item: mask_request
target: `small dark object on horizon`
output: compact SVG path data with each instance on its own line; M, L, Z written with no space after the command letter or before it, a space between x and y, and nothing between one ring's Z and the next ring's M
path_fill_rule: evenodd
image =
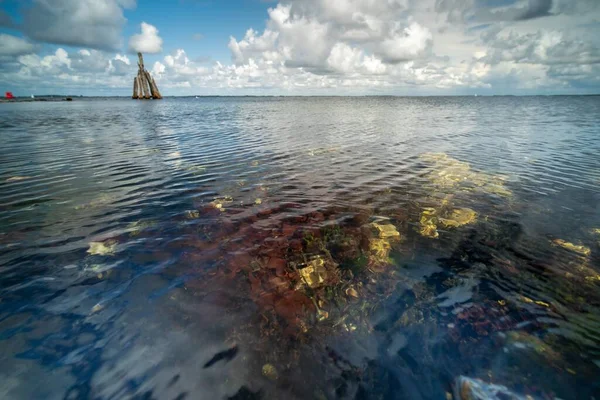
M70 97L68 97L64 100L67 101L72 101L74 100Z

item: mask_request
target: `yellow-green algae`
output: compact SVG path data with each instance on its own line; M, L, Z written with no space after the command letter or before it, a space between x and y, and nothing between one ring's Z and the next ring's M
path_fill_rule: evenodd
M425 207L422 212L419 223L420 223L420 227L419 232L422 236L432 238L438 238L439 234L437 230L437 222L436 209L429 207Z
M309 261L307 266L303 268L299 271L301 276L306 284L311 288L315 288L319 287L324 284L327 278L327 270L324 259L322 257L318 256L313 259L314 260Z
M264 364L262 368L262 375L271 380L277 380L278 378L278 373L276 367L271 364Z
M92 255L114 255L118 242L115 240L108 240L103 242L90 242L89 245L90 246L87 252Z
M591 250L589 247L581 245L577 245L567 241L560 239L554 239L552 242L553 244L570 251L584 256L590 256L591 252Z
M477 213L473 210L469 208L448 208L449 201L446 197L438 208L430 207L424 207L421 213L419 224L419 232L422 236L435 239L439 237L438 227L440 226L444 228L456 228L473 223L477 221Z
M443 226L447 228L459 227L465 225L473 223L477 220L477 213L473 210L469 208L458 208L452 210L447 218L439 218L439 223Z
M372 230L377 237L374 237L369 240L369 261L374 264L383 264L390 263L389 255L392 245L391 243L395 241L400 241L401 236L396 227L390 223L386 222L381 222L373 222L370 226Z
M494 175L481 172L473 171L469 163L458 160L451 157L444 153L425 153L420 156L420 159L432 165L432 171L426 176L431 184L442 192L453 193L460 191L469 191L478 190L488 194L493 194L505 197L511 196L512 192L505 187L505 177L498 175Z
M220 210L221 211L226 211L225 207L223 206L233 203L233 198L230 196L224 196L222 197L218 197L213 200L210 204L215 208Z

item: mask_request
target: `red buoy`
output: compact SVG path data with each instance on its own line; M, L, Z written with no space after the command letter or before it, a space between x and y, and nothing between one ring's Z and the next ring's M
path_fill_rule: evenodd
M6 99L13 99L15 98L12 93L13 92L6 92L5 95Z

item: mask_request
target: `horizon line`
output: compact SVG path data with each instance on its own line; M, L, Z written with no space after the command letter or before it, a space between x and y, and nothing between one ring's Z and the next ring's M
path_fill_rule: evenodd
M440 94L422 95L412 94L406 95L384 94L369 94L365 95L347 94L301 94L271 95L267 94L259 95L244 95L240 94L236 95L232 94L220 95L166 95L162 98L201 98L224 97L236 98L241 97L336 97L429 97L545 97L568 96L600 96L600 93L584 93L578 94L553 93L549 94ZM85 95L63 94L48 94L34 95L34 99L39 98L71 97L76 98L119 98L135 100L128 95ZM15 96L14 99L31 99L31 96ZM0 100L8 101L12 99L0 97Z

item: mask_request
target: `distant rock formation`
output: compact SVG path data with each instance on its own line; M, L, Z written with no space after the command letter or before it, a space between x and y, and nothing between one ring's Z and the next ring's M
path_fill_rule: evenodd
M137 76L134 78L132 99L163 99L154 80L150 73L145 69L144 64L143 55L140 53L138 53L138 67L139 67Z

